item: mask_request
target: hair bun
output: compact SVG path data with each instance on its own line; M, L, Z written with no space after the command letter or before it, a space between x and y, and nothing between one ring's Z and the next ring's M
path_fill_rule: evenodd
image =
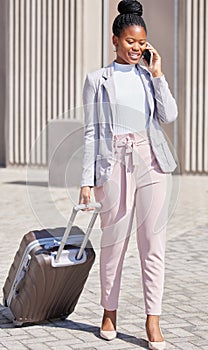
M118 10L120 14L137 14L138 16L142 16L143 12L143 8L141 4L141 3L136 0L122 0L118 5Z

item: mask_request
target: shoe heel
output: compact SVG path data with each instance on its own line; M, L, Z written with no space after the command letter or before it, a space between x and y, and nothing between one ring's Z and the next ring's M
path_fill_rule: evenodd
M166 343L165 341L159 342L153 342L149 341L148 344L148 346L150 350L165 350L166 348Z
M114 330L112 331L105 331L101 329L100 330L100 337L106 340L110 341L116 338L117 334L118 333Z

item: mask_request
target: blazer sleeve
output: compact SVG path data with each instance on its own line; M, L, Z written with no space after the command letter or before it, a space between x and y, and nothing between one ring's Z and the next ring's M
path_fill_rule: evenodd
M85 186L89 186L94 187L95 162L97 151L97 139L98 129L96 105L96 90L94 82L90 74L88 74L85 81L83 91L84 116L84 150L82 166L82 172L81 187Z
M158 78L152 78L152 82L154 89L155 97L154 95L155 100L155 104L157 116L159 120L165 123L170 123L176 120L178 115L178 111L176 102L170 91L169 87L164 75Z

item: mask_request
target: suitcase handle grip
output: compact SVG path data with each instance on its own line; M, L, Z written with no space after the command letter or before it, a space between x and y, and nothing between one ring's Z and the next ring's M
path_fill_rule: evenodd
M101 204L96 202L94 203L89 203L88 205L84 204L80 204L76 206L74 206L73 210L75 210L77 212L81 210L88 209L88 208L97 210L98 212L101 208Z
M99 203L89 203L88 205L84 204L80 204L76 206L73 207L72 213L69 222L65 231L55 258L56 264L59 260L62 252L66 243L67 239L69 235L76 216L79 211L82 210L90 208L90 209L94 209L92 217L89 224L83 241L79 251L76 258L78 260L80 260L88 241L91 232L99 212L101 209L101 204Z

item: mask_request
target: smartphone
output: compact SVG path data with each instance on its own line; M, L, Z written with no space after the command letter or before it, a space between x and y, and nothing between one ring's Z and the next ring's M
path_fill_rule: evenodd
M150 66L152 65L152 60L153 56L152 52L151 52L147 49L146 48L143 52L142 57L147 63L149 67Z

